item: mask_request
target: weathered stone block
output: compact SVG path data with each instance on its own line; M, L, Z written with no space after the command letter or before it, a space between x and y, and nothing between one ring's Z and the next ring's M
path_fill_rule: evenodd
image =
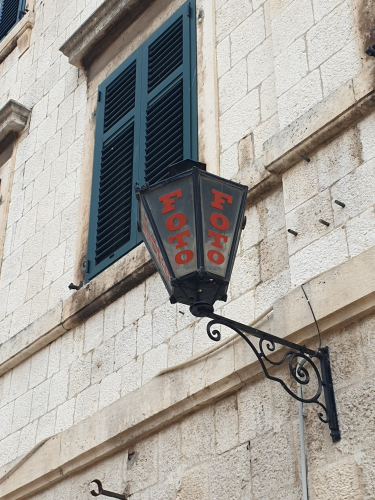
M136 345L137 337L136 326L133 324L126 328L115 337L114 352L114 369L117 370L132 361L136 356ZM108 356L110 356L110 352L108 352Z
M176 329L176 306L171 304L168 300L168 302L161 306L155 309L153 313L152 325L153 337L153 346L157 346L169 338L175 333Z
M143 367L142 376L142 382L143 384L147 382L153 378L158 372L167 367L168 361L167 362L168 354L168 346L164 343L148 351L144 355Z
M217 46L217 59L218 77L220 78L225 72L229 70L231 66L230 55L230 40L228 36L220 42Z
M295 40L307 31L314 23L312 6L310 0L293 0L287 7L282 10L285 4L285 1L276 0L278 1L272 0L271 7L272 28L273 32L272 35L275 49L281 52L291 44Z
M345 210L333 203L335 225L342 224L350 218L354 217L364 211L375 203L375 161L371 160L358 168L344 177L331 187L331 191L332 199L342 201L346 205Z
M246 18L251 15L252 11L252 6L250 2L244 2L240 0L230 0L222 2L222 6L220 9L217 5L218 10L216 15L217 31L216 35L219 42L221 40L230 33Z
M355 38L323 64L321 66L321 71L324 97L328 95L337 89L342 85L360 72L362 68L362 63L357 38Z
M215 406L215 420L216 442L216 450L218 454L223 453L237 446L238 446L238 409L237 396L233 395L219 402Z
M231 498L240 500L244 500L250 498L251 492L250 469L250 454L245 444L235 449L227 452L219 456L211 463L210 476L211 490L215 498Z
M69 381L69 399L73 397L80 392L86 388L90 385L91 375L91 370L92 356L90 352L87 355L81 356L73 362L69 370L70 374ZM52 377L51 384L52 384L53 379Z
M109 405L118 399L119 399L121 390L121 371L116 372L111 374L106 377L101 381L100 386L99 409L103 408Z
M331 203L331 197L328 189L307 201L290 212L286 216L286 227L297 231L298 237L286 232L284 233L288 240L289 254L293 254L319 238L324 236L334 229L333 214ZM328 227L320 222L320 218L330 224Z
M213 407L208 407L189 416L184 419L181 424L182 462L187 468L193 464L203 462L211 457L214 451L215 434L214 421L214 411Z
M226 111L246 95L247 91L247 72L246 59L242 59L231 69L222 76L219 81L219 101L220 113L222 114Z
M176 500L188 500L192 498L196 498L202 500L208 500L210 497L210 488L209 477L206 463L193 468L187 471L184 471L182 476L180 480L179 486L177 491Z
M277 95L279 96L299 82L308 73L308 67L305 41L304 37L298 39L282 52L277 54L275 58L275 79Z
M260 258L260 266L261 270L260 275L263 282L267 281L288 268L289 261L288 263L287 248L288 250L287 241L287 237L285 229L283 229L264 239L260 244L259 250Z
M323 96L322 91L320 75L319 71L317 70L310 73L293 87L284 93L278 100L278 106L280 127L283 128L290 124L300 116L309 110L315 105L321 101Z
M50 410L54 409L58 405L63 403L66 401L68 392L69 374L68 370L61 370L51 377L50 388L48 408Z
M157 475L158 465L158 436L153 436L143 440L135 445L134 448L128 451L128 457L126 466L124 472L126 487L130 494L139 490L144 489L152 485L157 483L158 473Z
M249 134L249 133L259 122L260 117L259 106L259 94L257 89L255 89L234 105L225 113L220 118L221 151L223 151L230 147L233 143L238 141Z
M187 361L192 355L192 347L193 341L194 325L191 325L170 338L169 344L168 357L168 366L173 366L184 361Z
M230 33L231 45L231 60L233 66L235 64L257 47L265 38L265 26L263 9L259 9L250 16L244 19L244 21L235 29Z
M346 241L345 228L339 228L324 236L317 240L290 257L290 269L292 286L297 286L303 283L310 278L337 265L342 262L348 260L348 251Z
M125 308L124 325L128 326L135 321L141 317L142 317L145 311L145 284L143 283L135 288L134 288L125 295Z
M306 37L310 70L315 69L342 47L346 46L355 36L355 28L351 2L345 1L319 22L309 31Z
M75 410L74 417L74 423L77 423L91 416L98 410L99 394L100 384L96 384L92 385L78 394L76 398Z
M103 311L100 311L88 319L85 325L85 331L84 348L83 352L87 352L98 346L102 342L103 336L103 315L104 317Z

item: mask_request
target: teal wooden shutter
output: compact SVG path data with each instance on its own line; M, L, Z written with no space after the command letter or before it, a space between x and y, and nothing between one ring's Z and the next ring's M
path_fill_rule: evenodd
M197 159L196 80L195 22L192 1L181 8L129 58L99 86L98 93L93 174L86 273L86 281L92 278L141 242L137 229L137 205L133 190L134 182L156 182L167 177L169 165L185 158Z
M0 40L4 38L18 21L23 17L24 13L25 4L25 0L2 0L0 8Z
M158 31L145 43L143 61L144 67L143 71L147 76L144 82L146 98L143 102L145 107L143 115L144 136L144 142L141 146L141 160L144 166L144 180L152 184L168 177L168 166L186 158L198 160L197 143L196 100L196 52L195 29L195 3L187 2L163 25L162 31Z

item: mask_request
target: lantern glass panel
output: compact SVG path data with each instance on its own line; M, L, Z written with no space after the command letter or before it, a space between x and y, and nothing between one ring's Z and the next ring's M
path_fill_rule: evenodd
M196 235L194 201L194 192L192 175L190 175L151 190L147 195L147 199L151 212L153 218L157 227L172 269L177 278L193 273L197 268Z
M201 196L204 264L205 270L209 272L224 278L226 276L232 245L238 243L234 241L239 214L241 213L241 205L243 201L243 187L238 187L216 178L207 177L203 173L201 176Z
M142 230L142 236L148 250L156 266L159 273L160 274L169 293L171 293L172 287L171 289L170 281L171 277L166 264L164 260L148 216L143 203L140 203L140 215Z

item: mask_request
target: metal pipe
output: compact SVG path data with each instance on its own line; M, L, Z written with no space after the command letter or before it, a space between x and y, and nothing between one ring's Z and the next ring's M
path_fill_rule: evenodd
M301 464L302 488L303 500L308 500L307 470L306 467L305 443L304 432L304 423L303 404L301 401L297 401L298 405L299 418L300 440ZM297 396L301 398L303 397L301 384L297 384ZM302 361L297 363L296 372L299 366L303 366L307 360L302 359Z

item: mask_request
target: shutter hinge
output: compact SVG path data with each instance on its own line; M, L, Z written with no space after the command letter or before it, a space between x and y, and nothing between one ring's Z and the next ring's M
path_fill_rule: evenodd
M190 2L187 2L187 17L190 17Z
M99 103L101 100L101 91L98 91L98 98L97 99Z
M89 271L90 265L90 261L88 260L84 260L81 265L81 269L83 272L88 273Z

